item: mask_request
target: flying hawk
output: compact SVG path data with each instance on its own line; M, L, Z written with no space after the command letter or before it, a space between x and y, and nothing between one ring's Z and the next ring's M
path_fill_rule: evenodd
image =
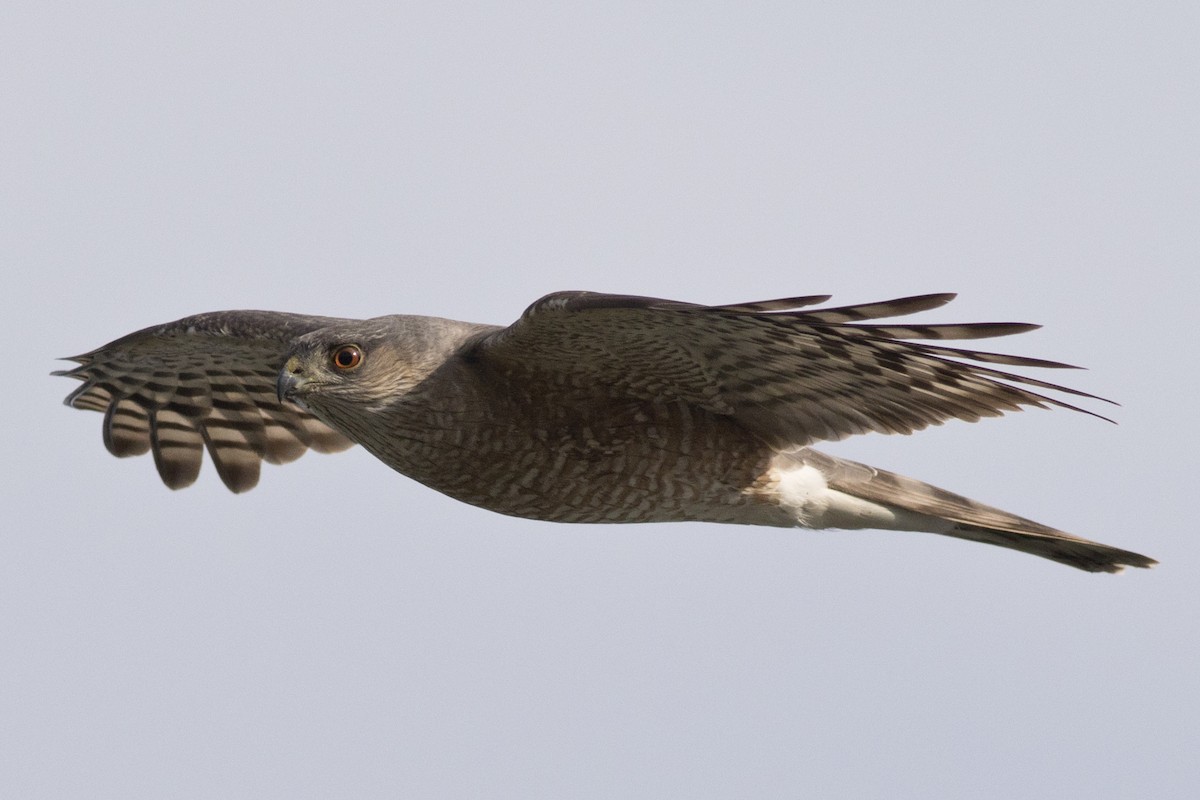
M79 366L58 373L84 382L65 403L104 413L103 438L108 451L121 457L151 452L163 483L176 490L195 481L206 449L222 482L235 493L257 485L261 461L285 464L311 449L330 453L358 443L395 470L459 500L504 514L558 522L603 523L694 521L811 528L874 528L933 532L1019 550L1093 572L1154 565L1149 557L1086 540L906 477L817 452L808 445L870 431L907 434L950 419L973 421L1029 406L1079 408L1035 390L1096 399L1092 395L998 369L993 365L1062 368L1064 364L927 343L1004 336L1038 327L1019 323L906 325L869 322L940 307L955 295L933 294L867 304L813 309L829 295L715 306L587 292L560 292L539 299L507 328L406 314L358 320L258 311L220 311L141 330L72 360Z

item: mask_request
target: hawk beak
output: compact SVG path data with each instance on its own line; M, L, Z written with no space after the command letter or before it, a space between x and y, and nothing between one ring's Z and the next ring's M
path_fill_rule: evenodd
M294 399L294 395L303 387L307 380L303 375L303 371L298 358L293 356L285 363L278 376L276 386L277 398L280 403Z

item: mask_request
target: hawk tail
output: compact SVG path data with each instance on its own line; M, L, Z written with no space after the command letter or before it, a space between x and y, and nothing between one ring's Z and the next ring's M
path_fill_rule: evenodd
M1089 572L1120 572L1126 566L1146 568L1157 564L1155 560L1140 554L1084 539L970 499L917 480L855 462L805 449L795 453L781 454L789 465L781 469L802 470L807 467L819 472L827 489L820 510L822 527L862 528L872 527L933 532L957 538L1005 547L1045 558Z

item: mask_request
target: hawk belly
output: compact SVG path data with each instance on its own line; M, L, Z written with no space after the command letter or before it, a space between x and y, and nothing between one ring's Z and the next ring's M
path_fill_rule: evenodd
M796 516L778 505L769 469L773 453L769 447L728 419L677 402L663 403L628 399L581 403L540 402L535 398L510 398L483 406L473 401L451 409L443 397L439 405L414 414L422 404L404 401L380 412L372 422L393 435L357 435L349 421L331 420L392 468L436 490L467 503L512 516L562 522L620 523L689 520L783 526L797 525Z

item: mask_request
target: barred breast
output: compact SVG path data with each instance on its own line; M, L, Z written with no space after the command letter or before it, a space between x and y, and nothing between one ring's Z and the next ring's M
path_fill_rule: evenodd
M477 375L468 371L437 375L424 386L367 418L364 424L386 428L388 436L358 430L365 418L336 420L337 424L395 470L456 499L507 515L561 522L619 523L687 520L789 526L796 521L769 498L768 475L772 450L732 421L678 401L658 402L609 395L602 387L543 381L530 376Z

